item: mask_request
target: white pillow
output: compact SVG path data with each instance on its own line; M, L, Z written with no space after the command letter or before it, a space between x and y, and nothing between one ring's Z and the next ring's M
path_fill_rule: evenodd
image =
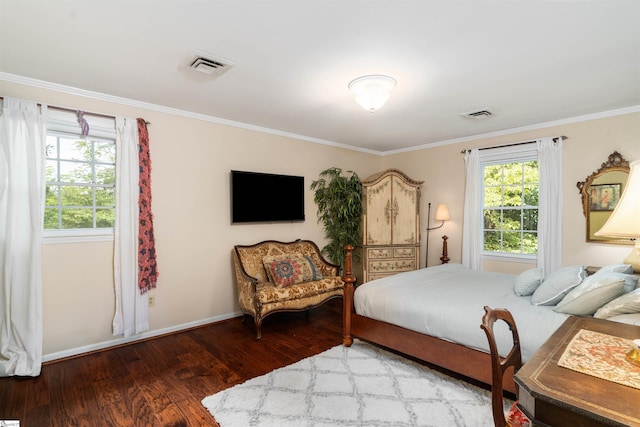
M520 273L517 277L514 286L514 293L518 296L525 296L532 295L542 281L542 270L539 268L533 268Z
M592 275L594 276L600 274L608 274L615 273L623 275L625 278L625 293L630 292L635 289L638 285L638 276L633 276L633 267L631 267L631 264L609 264L601 268Z
M595 312L594 317L606 319L617 315L636 313L640 313L640 287L611 301L603 306Z
M637 287L640 277L632 274L628 274L619 272L611 272L603 271L599 270L591 276L600 277L609 276L607 277L615 276L622 277L625 281L625 294L633 290Z
M593 275L586 278L576 287L568 293L554 309L554 311L574 315L592 315L603 305L623 294L625 290L625 279L614 273L609 275L605 273L600 275Z
M603 272L615 272L619 273L632 274L633 272L632 266L629 264L611 264L602 267L593 274L597 274Z
M606 320L635 325L640 326L640 313L633 313L629 314L624 314L611 317Z
M535 291L530 302L535 305L555 305L562 300L565 295L575 287L579 285L586 275L585 266L577 265L562 268L556 271L543 280L539 287Z

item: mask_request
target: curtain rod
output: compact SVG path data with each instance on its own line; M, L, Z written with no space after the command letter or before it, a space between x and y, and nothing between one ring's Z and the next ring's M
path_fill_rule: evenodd
M488 147L482 147L477 150L484 150L500 148L507 147L523 145L535 143L536 139L531 141L527 141L507 144ZM558 137L554 137L553 140L554 142L558 142L559 139L563 140L567 140L569 138L565 136L560 136ZM472 150L470 149L465 149L461 151L461 154L464 154Z
M48 108L75 113L80 110L70 108L50 105L47 104ZM115 116L98 113L83 111L83 113L97 117L102 117L111 119L115 119ZM146 125L151 125L150 121L145 120ZM41 102L36 104L41 107L42 106ZM4 100L4 96L0 96L0 99Z

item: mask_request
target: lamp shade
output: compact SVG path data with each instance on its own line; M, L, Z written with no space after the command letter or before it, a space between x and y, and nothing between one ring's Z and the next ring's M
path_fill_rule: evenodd
M635 239L635 246L624 262L631 265L635 273L640 273L640 161L635 161L630 164L630 173L622 195L612 214L602 228L594 234L597 236L604 236L622 238L631 238Z
M435 220L440 221L448 221L450 218L450 216L448 208L446 204L439 204L437 207L435 216Z
M630 164L630 174L621 197L610 217L601 229L594 234L597 236L603 236L623 238L640 238L640 161L635 161Z

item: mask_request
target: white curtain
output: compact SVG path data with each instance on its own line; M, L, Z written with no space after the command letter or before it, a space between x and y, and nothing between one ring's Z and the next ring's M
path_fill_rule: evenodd
M563 209L562 166L562 138L558 138L558 142L554 142L552 138L544 138L536 141L538 153L539 179L539 203L538 226L538 267L542 269L543 277L559 269L562 265L562 227Z
M463 232L462 262L466 267L481 271L483 243L483 165L502 163L527 159L538 159L539 175L538 251L537 264L546 276L562 266L562 206L563 202L562 181L562 141L559 137L557 144L550 138L536 140L536 144L523 144L512 146L499 147L481 152L477 149L465 152L466 174L466 183Z
M466 169L466 184L463 223L462 256L462 264L468 268L479 271L482 270L483 230L483 181L482 168L480 162L479 149L473 149L466 152L464 157Z
M114 256L114 281L116 301L113 323L113 334L128 336L142 332L148 329L148 295L140 292L138 285L138 223L139 218L138 197L139 193L138 134L137 123L135 119L116 117L116 214Z
M0 123L0 357L0 376L38 376L41 370L43 330L42 303L41 243L43 228L45 178L46 106L38 107L37 103L5 97Z

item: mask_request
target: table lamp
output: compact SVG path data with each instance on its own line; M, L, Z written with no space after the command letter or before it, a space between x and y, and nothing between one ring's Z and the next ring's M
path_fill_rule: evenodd
M600 230L595 233L596 236L603 236L619 238L626 238L635 240L635 245L631 253L623 262L629 264L633 267L634 273L640 273L640 160L630 163L630 172L629 177L620 199L608 220Z

